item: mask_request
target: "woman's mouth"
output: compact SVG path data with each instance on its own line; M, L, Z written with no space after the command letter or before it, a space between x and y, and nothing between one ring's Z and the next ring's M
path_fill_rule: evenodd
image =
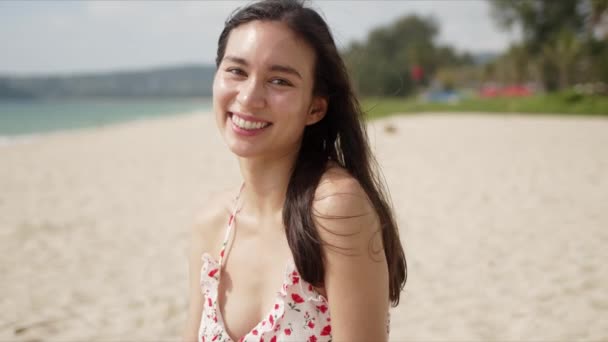
M242 135L251 136L256 134L260 132L273 124L269 122L242 116L232 112L228 112L234 131Z
M262 129L271 125L271 123L263 121L246 119L239 115L231 112L229 112L229 115L233 124L239 128L245 130L258 130Z

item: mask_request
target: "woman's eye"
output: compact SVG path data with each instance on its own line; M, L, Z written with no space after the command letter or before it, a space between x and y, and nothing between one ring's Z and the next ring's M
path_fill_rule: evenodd
M274 79L270 81L272 82L270 83L283 86L291 86L291 83L283 79Z
M240 76L245 75L245 72L242 70L238 68L230 68L226 70L228 71L227 72L232 74Z

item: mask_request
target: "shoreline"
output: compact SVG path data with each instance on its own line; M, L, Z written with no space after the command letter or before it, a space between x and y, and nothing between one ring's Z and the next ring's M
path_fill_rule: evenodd
M13 146L14 145L26 144L40 141L51 138L71 135L76 134L82 134L93 133L102 130L111 129L125 125L144 123L149 121L162 120L185 116L198 115L198 114L209 115L210 113L204 110L194 110L189 111L166 114L162 116L151 117L143 116L130 118L120 121L80 127L68 128L46 131L20 134L0 135L0 148Z
M136 123L144 123L148 121L171 119L177 117L202 114L205 115L214 115L207 109L194 109L194 110L169 113L158 116L141 116L129 118L122 121L111 122L93 125L36 132L19 134L0 134L0 148L31 143L54 137L59 137L65 135L90 133ZM528 119L541 118L553 120L587 120L608 121L608 117L600 115L592 114L585 115L581 114L539 113L521 113L513 112L503 113L461 112L437 111L439 112L399 113L395 113L390 115L377 118L372 118L368 121L370 125L374 125L374 122L390 121L402 117L423 117L427 116L436 117L444 116L492 118L526 118Z
M141 98L119 99L80 99L59 99L50 101L20 102L0 101L0 138L5 144L12 140L16 140L54 133L68 132L76 130L110 126L127 122L144 120L165 117L183 113L200 112L208 112L211 108L211 98L189 99L179 99L173 98L161 99L155 98L145 99Z

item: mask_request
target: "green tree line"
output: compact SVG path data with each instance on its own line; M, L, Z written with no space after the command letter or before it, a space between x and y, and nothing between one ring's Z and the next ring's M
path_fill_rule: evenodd
M522 33L521 43L512 45L502 57L486 69L486 77L493 78L503 82L513 82L536 81L549 91L562 90L579 83L608 82L608 0L490 0L492 15L498 25L505 29L519 28Z
M459 53L449 46L441 46L436 43L436 39L439 32L439 26L433 18L410 15L402 17L389 25L372 30L364 41L351 43L343 52L344 57L357 89L362 96L402 96L412 94L418 86L426 85L440 67L471 65L473 61L472 56L466 53ZM423 72L419 81L412 76L412 68L417 68Z
M493 82L505 85L532 82L549 92L567 89L577 84L608 84L608 0L488 0L490 4L492 18L497 26L507 30L518 27L522 34L520 41L513 44L493 61L479 65L469 53L459 52L447 45L442 46L436 43L440 25L431 17L423 17L412 15L404 16L392 23L372 30L364 40L351 43L343 52L357 89L362 96L405 96L413 94L417 88L427 86L432 79L446 88L457 87L476 88L486 82ZM424 77L419 81L412 79L412 70L415 66L424 70Z

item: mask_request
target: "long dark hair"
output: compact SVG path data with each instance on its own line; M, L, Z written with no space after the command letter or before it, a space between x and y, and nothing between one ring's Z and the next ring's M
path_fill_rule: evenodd
M303 279L316 286L323 285L325 271L321 249L322 242L316 229L312 207L316 189L326 168L328 160L334 161L349 172L360 184L369 198L379 218L384 250L388 265L389 277L389 298L396 306L407 277L407 266L398 231L383 183L379 176L376 162L369 148L365 124L359 103L354 94L344 62L340 56L328 26L318 13L297 0L265 0L248 5L235 11L227 20L219 38L216 60L218 68L223 58L231 30L242 24L257 20L282 22L303 39L309 43L316 53L313 94L328 99L328 107L325 117L315 124L305 128L301 145L288 185L283 212L283 218L288 242L297 268Z

